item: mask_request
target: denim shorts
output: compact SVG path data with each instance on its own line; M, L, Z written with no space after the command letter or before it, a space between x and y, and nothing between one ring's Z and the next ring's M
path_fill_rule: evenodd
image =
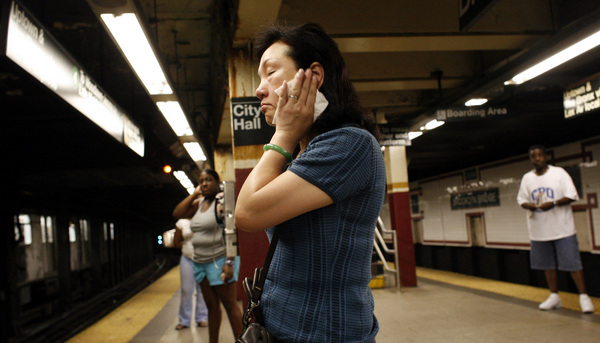
M582 270L581 258L576 235L572 235L561 239L548 241L531 241L530 261L531 269L538 270L557 270L571 272Z
M220 277L222 270L227 258L223 257L213 261L206 263L198 263L194 262L194 276L197 282L201 283L205 277L208 279L210 286L215 286L224 284ZM233 277L227 283L232 283L237 281L238 279L240 264L240 260L239 256L236 256L234 261L233 272Z

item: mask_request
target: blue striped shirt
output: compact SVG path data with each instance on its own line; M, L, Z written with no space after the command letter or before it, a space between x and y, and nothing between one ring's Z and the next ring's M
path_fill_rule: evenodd
M353 127L345 127L322 134L313 139L299 158L294 161L289 170L326 192L333 200L333 204L299 216L279 225L282 231L268 275L261 300L266 329L274 334L277 339L287 342L373 342L379 328L374 313L374 303L369 284L371 277L371 263L375 225L381 210L386 190L385 168L382 153L376 139L365 130Z

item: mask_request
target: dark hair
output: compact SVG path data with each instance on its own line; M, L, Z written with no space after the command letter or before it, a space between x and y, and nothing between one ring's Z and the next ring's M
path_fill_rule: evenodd
M206 168L201 171L202 172L200 173L205 172L210 175L214 177L218 184L219 182L220 184L220 177L218 173L214 170L210 168Z
M544 154L546 154L546 150L545 146L537 144L535 145L533 145L528 149L528 153L530 156L532 152L537 149L541 149L542 150Z
M220 191L220 177L218 173L214 170L210 168L206 168L202 170L201 170L200 174L204 173L203 172L208 174L210 175L216 180L217 186L219 190L213 195L203 195L208 199L214 199L214 198Z
M366 113L360 104L355 90L349 79L345 63L337 44L325 31L320 25L312 23L290 26L279 23L268 27L258 35L254 42L256 55L259 60L266 50L274 43L281 42L289 46L289 55L295 62L297 68L308 69L313 62L319 62L325 70L324 80L320 90L329 102L327 109L316 121L313 126L320 134L340 127L345 124L355 124L367 130L378 139L379 131L372 115Z

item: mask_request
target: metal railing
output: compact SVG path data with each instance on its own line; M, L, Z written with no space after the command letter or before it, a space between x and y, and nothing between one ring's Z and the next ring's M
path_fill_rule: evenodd
M399 264L397 243L396 234L395 230L390 230L386 229L384 223L379 216L375 230L374 244L374 248L383 264L384 270L392 273L395 275L397 291L401 291L400 273ZM391 234L393 243L393 249L389 249L383 237L383 234ZM394 257L395 268L390 267L387 261L383 252Z

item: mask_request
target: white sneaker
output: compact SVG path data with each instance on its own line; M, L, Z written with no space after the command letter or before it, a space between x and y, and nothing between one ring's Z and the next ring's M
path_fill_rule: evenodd
M595 311L594 306L591 300L587 294L580 294L579 299L580 304L582 312L585 313L592 313Z
M562 305L561 299L557 293L551 293L549 297L542 303L539 305L539 309L544 311L556 309L561 307Z

